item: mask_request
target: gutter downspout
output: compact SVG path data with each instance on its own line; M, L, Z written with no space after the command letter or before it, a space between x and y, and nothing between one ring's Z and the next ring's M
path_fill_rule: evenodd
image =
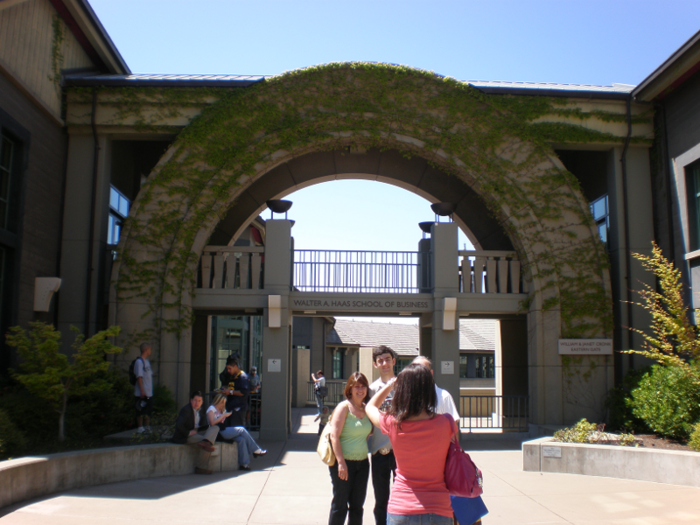
M629 226L629 212L627 182L627 161L626 157L632 133L631 100L632 94L626 100L627 134L621 156L622 186L624 209L624 228L625 250L625 271L627 317L627 322L631 325L632 316L631 287L630 277L631 269L631 256ZM628 365L630 369L633 367L633 357L630 353L628 356ZM628 339L631 347L631 334Z
M92 101L91 124L94 143L93 170L92 191L89 236L88 243L87 270L87 277L85 303L85 326L84 333L86 338L90 336L91 299L92 291L92 279L94 271L93 264L94 259L93 255L94 247L95 219L97 184L99 161L99 153L100 149L96 125L97 90L93 86L92 93Z

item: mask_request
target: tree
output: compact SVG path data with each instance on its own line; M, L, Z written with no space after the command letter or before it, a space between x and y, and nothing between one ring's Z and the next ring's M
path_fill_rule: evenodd
M60 352L61 333L51 325L40 322L32 322L29 333L19 326L12 327L6 337L8 345L16 348L21 362L18 371L12 371L13 377L23 384L29 392L46 401L59 415L59 442L65 441L64 422L68 400L71 395L79 396L88 395L110 387L104 379L98 379L97 373L108 369L110 364L105 358L106 354L120 353L122 349L111 344L108 338L117 336L120 330L119 326L113 326L86 339L75 326L70 329L76 333L76 339L72 346L75 351L71 358Z
M654 273L657 278L659 290L645 283L643 289L636 291L643 301L633 303L647 310L652 315L651 334L635 328L630 329L644 337L644 343L641 350L628 349L624 353L639 354L656 361L661 365L680 368L696 383L700 383L699 369L689 364L700 357L700 333L698 327L692 324L688 316L688 308L685 303L680 271L664 257L658 245L654 241L651 257L636 253L632 255L640 261L645 269Z

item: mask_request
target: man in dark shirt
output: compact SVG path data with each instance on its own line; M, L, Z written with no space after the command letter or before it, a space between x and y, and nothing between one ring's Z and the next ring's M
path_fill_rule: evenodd
M250 391L249 380L247 374L240 369L238 360L234 357L228 357L225 369L220 375L221 387L221 391L227 395L226 410L232 413L230 417L226 420L226 426L245 426L246 417L246 413L248 409L248 399Z
M200 391L193 391L190 397L190 402L181 409L178 415L175 431L172 440L174 443L195 445L201 448L199 457L195 471L196 474L212 474L212 470L208 468L210 455L215 450L213 446L219 430L218 426L209 426L207 422L206 416L202 410L203 401L203 397Z

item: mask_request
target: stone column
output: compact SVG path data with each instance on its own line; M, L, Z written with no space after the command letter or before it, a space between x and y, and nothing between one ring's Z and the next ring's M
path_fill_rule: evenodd
M69 328L73 324L88 336L96 333L98 297L103 287L101 271L106 243L110 180L109 163L110 142L104 135L97 138L99 147L96 176L94 163L95 147L94 137L88 135L70 135L68 150L61 258L61 270L62 286L59 294L58 327L63 334L64 348L68 350L74 337ZM89 258L90 224L94 224L92 242L92 252ZM92 214L93 182L98 186L94 189L95 199L94 215ZM90 292L88 298L88 278L90 282ZM86 310L89 315L86 327Z
M433 285L434 307L432 323L431 349L435 380L438 386L449 391L456 403L459 404L459 312L456 312L455 329L444 330L444 299L449 297L456 298L459 290L458 246L457 225L453 223L437 223L433 225L431 236L431 262Z
M291 415L290 405L291 401L291 319L289 315L289 298L292 261L291 220L268 220L266 224L265 268L264 272L265 292L270 296L281 296L279 327L270 327L270 320L275 317L275 312L268 307L264 309L263 324L263 345L261 378L262 382L261 397L261 421L260 438L266 440L285 440L289 431Z

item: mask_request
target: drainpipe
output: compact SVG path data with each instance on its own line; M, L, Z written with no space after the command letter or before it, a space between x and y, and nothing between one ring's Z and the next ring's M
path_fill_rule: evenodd
M91 124L94 142L93 168L92 189L91 210L89 220L90 225L89 230L87 265L86 279L85 314L85 328L84 333L86 338L90 336L89 332L92 285L92 279L94 271L93 264L94 259L93 255L94 247L95 219L98 167L99 153L100 149L96 125L97 90L93 87L92 94L92 103Z
M626 156L631 138L632 130L631 100L632 94L626 100L627 133L621 157L622 184L624 211L624 231L625 247L626 251L625 256L625 263L626 301L628 322L631 326L632 315L631 292L630 272L631 274L631 256L629 226L629 213L627 183L627 161ZM631 370L633 364L633 357L630 353L628 356L628 365ZM631 347L631 335L628 339Z
M665 107L659 103L655 103L654 107L660 114L660 119L661 133L663 134L662 149L661 154L666 185L666 196L667 214L670 219L667 223L668 234L669 238L669 246L670 254L667 254L667 258L672 262L675 262L675 242L672 213L671 214L673 203L672 204L673 172L670 168L669 149L668 143L667 124Z

